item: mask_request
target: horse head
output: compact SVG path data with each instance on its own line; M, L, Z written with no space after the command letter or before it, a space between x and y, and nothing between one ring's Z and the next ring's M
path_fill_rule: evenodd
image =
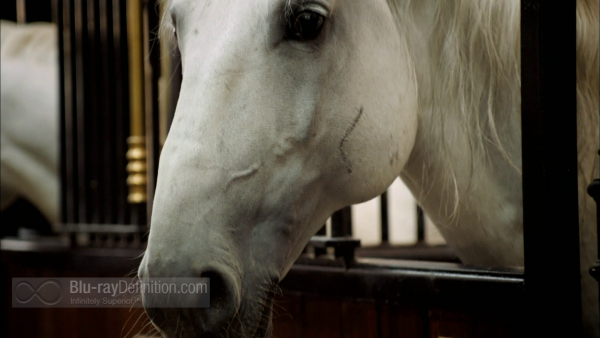
M148 246L139 271L140 278L163 277L209 277L211 281L211 303L209 308L192 311L171 309L147 309L156 326L170 336L191 333L269 336L273 285L283 278L312 236L332 213L344 206L368 200L380 194L397 178L409 156L416 137L417 93L414 66L408 52L408 42L386 1L285 1L195 1L175 0L167 4L167 21L172 22L181 55L183 79L175 116L161 155ZM152 302L152 294L143 297L145 305Z

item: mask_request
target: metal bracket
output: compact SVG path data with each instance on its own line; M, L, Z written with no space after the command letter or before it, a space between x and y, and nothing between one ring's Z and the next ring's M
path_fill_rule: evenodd
M326 251L327 248L334 248L334 254L336 258L342 257L347 268L355 262L355 249L360 247L360 240L349 237L332 237L332 238L321 236L313 236L309 243L309 244L315 248L315 251L319 250L322 252Z

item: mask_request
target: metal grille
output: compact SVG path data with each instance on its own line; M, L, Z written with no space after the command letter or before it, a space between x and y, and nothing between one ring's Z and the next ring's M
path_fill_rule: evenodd
M62 181L61 198L63 231L88 235L79 237L79 244L104 246L115 241L140 243L141 235L147 231L148 207L146 189L151 193L154 186L158 146L156 121L158 112L157 91L160 70L157 52L151 52L150 44L159 44L148 27L157 27L158 14L148 2L112 0L54 0L55 20L59 27L61 79L61 177ZM132 198L136 190L138 198ZM128 42L133 33L134 39Z

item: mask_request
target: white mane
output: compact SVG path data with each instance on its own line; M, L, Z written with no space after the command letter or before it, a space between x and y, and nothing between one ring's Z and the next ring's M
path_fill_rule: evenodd
M505 149L509 147L520 154L520 139L503 139L504 127L510 119L520 120L520 0L498 1L465 0L461 1L436 1L435 21L430 33L429 46L432 55L431 66L431 96L424 95L420 96L420 106L432 109L438 123L430 123L425 127L437 129L431 131L442 135L440 144L428 144L428 151L440 152L443 157L449 152L448 145L452 144L457 131L449 131L445 126L456 127L444 121L450 116L458 116L463 122L461 132L467 135L472 152L472 166L484 165L490 147L498 150L519 174L521 169L521 158L509 158ZM598 0L579 0L577 8L578 21L577 50L578 137L580 170L583 159L596 156L592 148L597 147L598 105ZM413 29L417 13L424 5L422 1L407 1L389 0L389 4L398 20ZM457 169L452 166L455 161L446 159L448 177L452 178ZM458 206L458 190L464 188L454 185L455 211ZM597 171L597 162L594 169L585 173L588 182ZM429 92L421 89L420 94Z

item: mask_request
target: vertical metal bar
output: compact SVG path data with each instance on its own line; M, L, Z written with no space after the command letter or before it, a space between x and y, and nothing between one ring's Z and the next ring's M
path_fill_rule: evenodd
M388 205L387 192L385 192L381 195L380 202L381 225L381 239L383 245L389 243L389 222Z
M86 129L85 108L85 51L87 47L87 41L85 38L85 0L75 0L74 5L74 27L75 39L74 43L75 55L75 67L74 71L75 75L75 109L76 123L75 123L77 151L77 168L78 178L77 185L78 197L77 201L78 207L78 223L88 223L87 202L88 202L87 189L88 182L87 178L86 163L87 142L85 130Z
M63 0L63 22L61 35L63 43L63 57L62 61L63 69L62 77L64 93L62 97L63 101L61 105L65 107L62 115L61 132L64 136L62 143L64 146L61 158L63 159L61 172L62 180L63 222L68 223L76 223L79 218L79 211L77 207L78 195L77 184L78 180L77 163L76 114L76 93L75 70L75 34L73 33L74 27L74 0Z
M351 208L352 207L348 206L334 213L331 218L332 220L332 237L341 237L352 236L352 225Z
M59 199L60 203L59 216L60 222L65 222L66 212L65 185L65 141L66 137L64 127L65 96L64 95L65 91L64 54L63 21L63 0L52 0L52 20L57 27L59 68L59 114L58 118L59 132L59 163L60 185L60 195Z
M26 5L25 0L16 0L16 13L17 23L23 24L26 23Z
M110 224L116 224L117 219L116 214L115 182L113 178L115 169L115 142L114 129L115 117L114 96L110 89L114 81L114 72L112 56L113 41L112 36L113 32L112 28L111 11L112 10L111 1L107 0L99 0L99 28L101 67L100 73L103 74L102 88L103 104L101 112L101 120L103 144L99 158L102 158L103 163L110 163L110 165L102 168L100 195L103 202L102 216L104 222Z
M128 200L131 212L131 223L139 225L144 224L146 219L147 183L147 152L145 134L145 111L144 106L145 102L144 77L143 32L142 0L127 0L127 25L129 68L130 135L127 139L128 149L126 156L128 161L127 168L127 182L129 189Z
M417 211L417 244L424 244L425 242L425 218L423 210L420 206L416 205Z
M85 26L88 43L88 48L85 49L85 57L87 61L86 74L86 92L85 109L84 113L86 117L86 135L88 148L86 154L86 165L88 176L86 187L89 201L88 206L88 218L91 223L98 224L102 222L101 217L105 214L100 212L105 199L101 198L100 191L102 184L100 174L102 163L102 159L100 155L101 148L100 144L102 140L101 125L103 117L101 113L104 103L104 96L101 92L101 82L104 74L100 73L99 65L100 61L98 57L100 55L99 46L97 24L98 18L97 9L98 1L94 0L87 0L87 6L85 15L87 23Z
M127 0L127 24L129 61L130 95L130 136L128 139L129 149L127 153L127 157L129 161L127 168L129 174L127 181L130 189L128 199L129 203L141 203L146 202L147 196L146 187L147 179L146 175L147 167L146 160L147 154L146 150L144 112L145 95L144 84L143 30L142 5L141 0Z
M523 183L525 277L527 309L528 336L580 337L582 329L580 273L579 266L579 229L577 179L576 108L576 2L556 2L537 0L521 0L521 60ZM556 254L557 247L561 251Z
M126 182L126 160L127 144L126 140L129 134L129 97L126 93L129 87L128 68L128 49L126 15L126 2L119 0L112 0L113 46L114 70L114 86L112 86L112 95L114 96L115 108L114 112L115 116L114 135L115 144L114 167L114 183L115 187L113 195L116 202L117 224L128 224L132 223L130 218L131 214L130 204L127 202L128 188Z

